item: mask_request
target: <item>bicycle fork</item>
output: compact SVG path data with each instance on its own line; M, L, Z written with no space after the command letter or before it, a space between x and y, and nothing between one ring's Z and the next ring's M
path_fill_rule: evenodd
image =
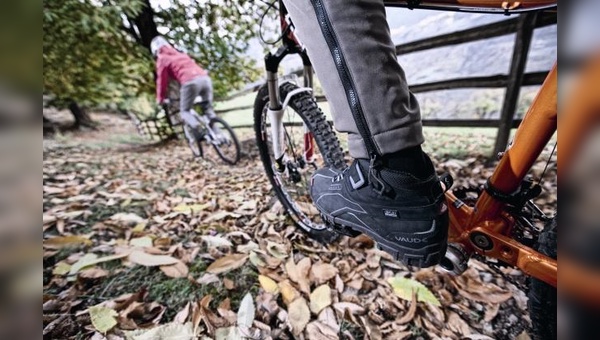
M265 58L267 69L267 83L269 99L269 104L267 113L271 126L271 138L276 170L281 173L285 171L289 162L294 160L286 159L285 134L283 119L284 113L290 101L296 94L304 92L312 92L313 71L309 61L304 52L299 52L305 61L304 70L304 86L288 93L282 102L280 96L279 86L287 82L292 82L292 79L287 79L280 83L277 74L277 69L280 61L288 54L292 52L289 48L280 48L274 55L270 54ZM304 141L302 158L305 163L312 163L314 156L314 138L307 125L303 121Z

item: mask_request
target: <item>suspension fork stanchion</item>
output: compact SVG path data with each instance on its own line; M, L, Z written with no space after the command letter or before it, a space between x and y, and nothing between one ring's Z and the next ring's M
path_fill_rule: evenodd
M314 162L314 138L313 134L305 123L303 123L304 141L304 160L309 164ZM313 89L313 68L311 63L305 50L303 50L300 54L303 61L304 69L303 75L304 87L307 88ZM314 99L314 91L312 91L312 95Z

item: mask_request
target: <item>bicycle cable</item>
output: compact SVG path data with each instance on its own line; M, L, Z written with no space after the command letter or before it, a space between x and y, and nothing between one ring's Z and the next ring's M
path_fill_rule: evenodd
M553 155L554 155L555 152L557 147L557 142L556 142L553 147L552 151L549 156L544 169L539 179L538 184L539 185L541 186L542 183L544 178L545 174L547 171Z
M275 4L279 1L277 0L276 0L271 3L267 3L266 1L260 0L259 1L268 5L261 17L259 24L259 38L264 44L269 45L274 45L281 41L285 35L289 33L290 28L289 24L286 29L276 40L272 41L267 41L264 36L262 31L263 23L264 25L264 20L268 13L272 8L279 10L279 8Z

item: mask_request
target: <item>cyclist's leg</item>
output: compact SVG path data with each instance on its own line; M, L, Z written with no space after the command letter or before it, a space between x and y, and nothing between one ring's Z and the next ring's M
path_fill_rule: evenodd
M199 104L202 108L205 115L210 119L216 117L213 106L213 90L212 81L209 76L203 76L196 79L198 83L199 90L199 94L202 98L202 102Z
M420 146L424 142L418 102L408 88L404 73L397 60L386 21L385 8L382 0L284 0L300 38L306 47L332 108L336 129L349 133L349 147L351 155L357 159L347 171L336 176L328 169L319 170L313 178L311 194L317 208L329 221L359 230L374 238L384 249L411 265L430 266L438 263L446 249L447 215L442 190L429 157L423 153Z
M180 96L180 114L183 122L193 128L196 128L200 125L197 119L194 115L192 108L194 100L198 95L200 91L196 79L194 79L181 85Z

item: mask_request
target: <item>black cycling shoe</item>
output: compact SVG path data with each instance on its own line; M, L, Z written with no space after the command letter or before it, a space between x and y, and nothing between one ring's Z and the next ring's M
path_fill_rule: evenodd
M342 232L347 228L364 233L374 239L381 249L391 254L406 265L420 267L429 267L439 264L446 251L448 228L448 213L441 184L428 157L427 161L431 166L431 171L420 179L410 174L382 168L362 159L355 160L351 166L342 172L325 168L317 171L312 177L311 194L313 202L326 221Z

